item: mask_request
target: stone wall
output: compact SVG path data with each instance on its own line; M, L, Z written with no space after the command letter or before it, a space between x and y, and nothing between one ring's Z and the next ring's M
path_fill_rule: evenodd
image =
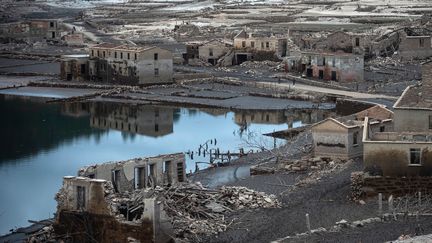
M382 176L370 176L369 174L362 172L354 172L351 176L351 184L352 193L357 198L373 196L377 195L378 193L382 193L386 196L400 196L408 194L412 194L416 193L420 191L423 193L432 193L432 177L428 176L423 177L419 176L411 177Z
M423 59L432 56L431 36L408 36L404 35L401 39L401 42L399 46L399 53L403 60L404 59Z
M127 224L118 222L114 216L93 214L85 212L81 212L61 211L58 216L58 220L54 225L55 232L59 235L69 235L72 241L70 242L130 242L131 239L135 239L142 243L149 242L155 242L153 238L152 222L144 220L139 224Z

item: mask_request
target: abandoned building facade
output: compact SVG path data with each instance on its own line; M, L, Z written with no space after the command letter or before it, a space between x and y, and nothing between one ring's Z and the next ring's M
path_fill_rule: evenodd
M185 156L181 153L174 154L162 155L154 157L134 159L127 161L108 163L90 166L80 169L79 176L97 179L102 179L107 181L111 181L116 192L132 191L136 189L140 189L150 187L166 185L174 185L174 184L186 181L185 162Z
M278 37L272 34L264 34L248 33L244 30L243 30L234 37L234 50L235 48L234 63L236 64L240 64L245 61L256 60L254 61L270 60L286 56L287 50L287 38L282 37Z
M364 56L338 52L334 53L318 52L310 52L302 51L300 52L294 53L290 56L285 58L288 73L289 72L295 72L305 74L306 77L314 78L327 81L348 82L360 82L364 80Z
M204 43L198 47L198 51L199 59L200 59L213 65L216 65L219 59L225 56L231 50L231 46L221 41L217 40L214 40ZM230 65L233 63L229 63Z
M20 39L24 39L39 38L43 39L52 40L60 39L61 35L61 29L58 20L28 20L30 21L25 21L13 23L3 24L0 29L0 34L3 38Z
M90 48L89 56L87 62L82 58L78 61L69 56L62 60L61 69L61 77L67 80L91 80L105 82L128 84L148 84L173 83L173 57L171 52L157 47L143 47L103 43ZM74 66L74 63L79 63L80 69L72 68L68 69L67 67Z
M432 36L408 36L405 32L401 32L401 41L399 45L399 49L398 53L401 58L406 60L419 59L424 59L432 56Z
M373 175L396 176L432 176L432 102L430 99L430 93L432 90L432 66L430 62L422 66L422 70L423 84L419 86L409 86L394 105L394 129L390 131L380 132L375 132L370 129L370 122L365 121L364 138L364 156L365 170Z
M90 79L102 81L141 84L168 83L172 83L173 67L173 57L171 52L157 47L149 47L149 48L133 46L106 43L94 46L90 50L89 73Z
M89 55L85 54L81 55L64 55L62 56L62 60L60 64L60 78L64 80L83 81L85 81L89 79L88 70L88 65Z
M317 123L312 126L312 132L314 147L314 156L349 159L363 156L363 143L362 141L364 120L366 116L373 117L373 121L370 127L373 131L384 131L391 130L393 125L392 120L394 113L382 106L377 105L363 111L347 116L334 119L335 118L329 118Z

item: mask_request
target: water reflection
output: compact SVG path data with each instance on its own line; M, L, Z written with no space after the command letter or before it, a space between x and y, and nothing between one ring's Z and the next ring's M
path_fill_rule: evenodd
M69 103L63 105L62 110L64 113L74 117L86 115L90 115L90 126L94 128L105 129L112 129L129 133L144 135L154 137L164 136L173 133L174 110L173 108L158 106L142 106L130 105L128 106L115 103L104 103L96 102L94 103Z
M241 126L247 124L252 124L250 123L259 124L288 124L288 128L293 128L294 124L298 124L299 122L303 124L312 124L322 120L334 114L334 112L330 110L316 110L307 109L303 110L294 110L272 111L251 110L247 111L235 112L235 123Z
M48 151L63 143L71 142L76 139L82 138L99 137L103 135L105 131L91 129L88 125L88 116L76 117L73 122L59 112L59 107L55 105L46 105L45 100L30 98L17 98L13 96L0 95L0 114L2 114L2 119L0 119L0 133L3 137L0 141L1 150L0 157L0 163L6 161L13 162L19 158L37 155L41 151Z

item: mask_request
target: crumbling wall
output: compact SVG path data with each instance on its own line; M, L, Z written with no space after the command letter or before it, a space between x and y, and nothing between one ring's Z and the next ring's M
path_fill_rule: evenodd
M364 171L368 172L372 175L395 176L432 176L432 143L423 143L419 142L415 143L411 142L382 142L366 141L364 144ZM410 165L410 148L421 148L421 164L417 165Z
M229 50L229 49L224 43L217 41L212 41L200 46L199 47L199 58L204 61L207 62L211 59L213 60L213 65L215 65L216 64L218 59L226 54Z
M58 235L68 235L72 242L129 242L132 238L142 243L149 242L155 242L153 238L153 233L152 222L145 220L138 224L131 224L121 223L113 216L109 215L91 214L93 213L83 212L61 211L58 214L57 220L54 226L55 233Z
M356 199L363 197L375 196L379 193L382 193L387 196L393 195L394 196L402 196L408 194L413 194L418 192L427 193L432 193L432 177L428 176L401 177L397 176L373 176L366 173L358 172L354 172L351 177L351 184L352 194L355 195Z
M63 181L63 185L60 191L56 194L56 199L58 203L57 208L58 211L80 211L84 210L88 212L96 214L109 215L111 212L108 204L105 199L106 194L113 193L112 188L105 180L99 180L81 177L65 176ZM81 187L83 190L82 202L78 204L78 187Z
M156 202L156 198L148 198L148 191L143 190L137 191L133 195L129 192L120 194L115 192L110 182L104 180L81 177L65 176L62 187L55 197L58 203L54 228L57 235L68 235L70 242L127 242L131 240L136 240L139 242L170 242L172 234L172 226L170 221L163 209L160 202Z
M179 153L147 158L141 158L118 162L113 162L90 166L81 169L78 173L81 176L89 177L111 181L118 192L132 191L138 188L152 187L158 185L174 184L186 181L185 160L184 154ZM137 176L137 170L138 168L143 170L141 176Z

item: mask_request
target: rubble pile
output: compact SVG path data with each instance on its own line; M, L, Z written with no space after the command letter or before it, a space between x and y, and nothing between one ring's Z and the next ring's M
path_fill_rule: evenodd
M354 172L352 173L351 174L351 192L350 199L354 201L358 201L364 196L363 185L363 172Z
M378 70L383 67L390 66L397 67L402 65L402 63L398 59L390 57L379 57L372 59L367 63L369 67L373 72L375 69Z
M164 209L172 219L175 235L180 238L188 238L194 235L209 235L225 231L229 225L225 220L224 214L237 210L247 208L270 208L281 207L280 203L274 195L268 195L262 192L257 192L244 187L223 187L218 190L212 190L204 188L199 184L185 184L165 189L156 187L155 192L164 204Z
M28 239L28 242L32 243L47 242L57 242L55 239L55 237L54 230L52 225L48 225L50 226L46 226L39 230L31 234Z
M338 165L347 163L348 161L341 159L335 159L316 157L310 158L304 158L299 160L289 161L283 161L277 164L277 166L271 168L264 166L255 166L251 168L251 174L265 174L285 171L296 172L316 171L321 170L330 170L337 169Z
M268 195L262 192L258 192L244 187L225 187L215 190L204 188L200 183L192 184L181 184L176 186L163 188L158 186L152 189L137 190L133 192L115 193L111 183L109 181L105 186L105 191L106 199L110 202L109 206L116 219L122 221L131 221L139 224L144 208L144 199L155 197L162 203L164 211L171 220L176 238L191 239L201 235L210 235L225 231L228 227L230 223L226 221L225 214L241 209L268 208L272 208L281 207L280 203L274 195Z
M315 170L326 169L330 169L334 167L339 164L343 164L347 162L346 160L335 158L337 159L324 158L318 157L315 157L311 158L299 160L296 160L291 163L283 165L281 165L282 168L289 171L302 171Z
M269 61L247 61L242 63L241 62L240 66L245 68L254 69L266 67L273 68L277 67L280 63L281 62Z

